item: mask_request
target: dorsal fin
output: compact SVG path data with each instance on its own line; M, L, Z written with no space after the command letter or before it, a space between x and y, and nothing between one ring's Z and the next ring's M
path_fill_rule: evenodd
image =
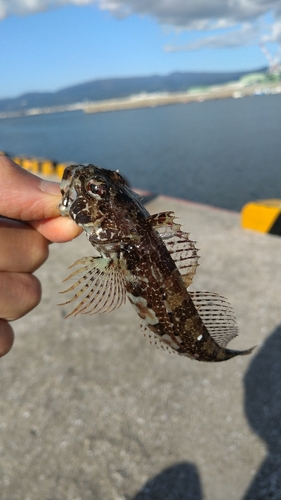
M78 265L82 266L77 269L63 281L67 281L79 275L82 275L75 283L66 290L60 293L70 292L81 285L81 287L71 299L60 305L65 305L73 302L79 299L80 301L73 311L65 317L73 315L90 313L91 314L108 312L120 307L125 302L126 298L125 278L119 267L119 263L103 257L86 257L73 263L71 268Z
M165 233L170 234L168 233L173 233L181 229L181 225L177 223L174 222L174 221L176 217L173 211L167 211L165 212L160 212L156 214L151 215L146 219L150 222L154 229L158 230L161 235Z
M175 216L173 212L160 212L162 213L152 215L148 218L154 228L158 231L164 242L179 271L187 288L191 284L199 263L198 249L195 246L195 242L189 239L189 233L181 231L181 225L174 222Z
M179 271L187 288L192 282L195 274L199 263L199 258L196 247L194 242L189 239L189 234L181 231L177 231L174 235L164 239L165 244Z
M190 292L189 293L196 308L199 315L211 336L220 347L225 347L230 341L232 339L238 335L238 329L233 309L227 300L223 297L213 292L201 291Z

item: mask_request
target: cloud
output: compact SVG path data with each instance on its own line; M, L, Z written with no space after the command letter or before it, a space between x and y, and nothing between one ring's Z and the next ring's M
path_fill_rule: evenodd
M253 20L269 11L279 10L280 15L280 0L187 0L87 0L0 0L0 14L2 18L12 14L21 15L44 10L56 8L67 4L84 5L96 3L101 9L110 11L114 15L124 17L133 14L148 15L157 19L159 23L188 29L200 29L210 27L215 23L219 22L225 26L242 22L252 21Z
M280 0L160 0L99 0L100 8L108 10L114 15L120 17L125 17L132 14L148 15L154 18L162 25L171 26L179 30L202 31L219 30L229 28L227 32L202 38L184 46L168 46L164 49L171 52L180 51L198 50L206 47L215 49L224 47L229 48L256 44L260 42L275 42L281 45L281 11ZM263 27L261 20L268 13L272 14L274 22Z
M36 12L45 11L60 7L69 4L81 5L80 6L94 3L94 0L0 0L0 19L4 19L10 15L24 15L31 14Z
M164 47L165 52L193 51L205 48L211 49L230 48L253 45L259 43L261 38L259 28L255 25L248 23L244 23L241 28L237 28L232 31L228 31L222 34L218 34L204 37L197 40L184 45L175 45L177 46L169 45Z
M269 11L279 8L280 0L194 0L99 0L99 4L101 8L111 11L115 15L126 16L133 14L149 15L157 19L159 23L185 29L212 29L219 22L224 27L243 22L250 22Z
M262 36L262 41L265 42L275 42L281 45L281 17L280 15L280 20L276 21L273 25L271 30L270 33Z
M56 8L69 4L80 6L95 4L101 9L109 11L114 16L120 18L132 15L149 16L157 20L159 24L173 27L182 30L210 30L236 27L242 25L241 29L231 30L226 34L211 36L204 40L192 43L183 47L167 47L166 50L174 51L179 50L195 50L205 47L215 48L224 46L231 47L256 43L258 35L265 41L281 43L281 13L280 0L144 0L0 0L0 20L10 15L24 15ZM259 34L255 23L269 11L275 18L275 22L269 27L266 35L260 30Z

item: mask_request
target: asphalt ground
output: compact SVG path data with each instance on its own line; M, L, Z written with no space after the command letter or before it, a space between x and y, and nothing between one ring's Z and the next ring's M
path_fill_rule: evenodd
M230 347L244 349L257 344L256 350L249 356L238 357L223 363L202 363L166 353L150 345L139 330L137 315L129 304L111 313L93 316L87 315L64 319L70 308L56 306L62 300L57 291L65 289L61 282L69 273L66 268L76 259L92 254L92 248L84 235L69 243L52 245L48 261L37 273L43 285L43 301L34 311L15 323L16 341L12 351L0 361L1 392L0 396L0 500L265 500L281 500L281 357L280 350L281 328L281 237L241 230L239 214L162 197L158 198L146 205L151 213L166 210L174 210L200 250L201 259L192 289L215 291L227 297L234 307L241 335L232 341Z

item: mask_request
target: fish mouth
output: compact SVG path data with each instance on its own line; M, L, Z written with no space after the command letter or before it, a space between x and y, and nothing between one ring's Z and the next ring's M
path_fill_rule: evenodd
M62 198L58 206L59 209L62 216L68 215L71 207L73 203L76 199L78 195L77 191L74 185L76 167L70 166L65 169L61 183L60 187L62 196Z
M76 191L73 192L74 196L69 194L70 193L65 194L59 204L58 207L62 216L64 216L69 215L69 211L73 202L74 202L77 196L77 195Z
M70 215L69 214L69 212L73 203L77 198L78 195L76 189L72 186L65 186L61 187L62 198L58 206L59 209L62 216Z

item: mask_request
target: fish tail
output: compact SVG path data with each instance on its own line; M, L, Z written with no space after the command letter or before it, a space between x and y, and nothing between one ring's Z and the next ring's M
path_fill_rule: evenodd
M254 350L256 346L253 347L245 350L235 350L223 348L219 348L216 354L213 359L214 362L224 361L232 358L238 356L245 355L249 355Z
M206 351L210 353L207 356L209 361L222 361L230 359L237 356L246 355L250 354L255 347L244 350L234 350L227 348L229 342L238 335L238 330L235 317L234 312L231 306L225 298L213 292L189 292L196 309L210 337L210 342L206 342Z

